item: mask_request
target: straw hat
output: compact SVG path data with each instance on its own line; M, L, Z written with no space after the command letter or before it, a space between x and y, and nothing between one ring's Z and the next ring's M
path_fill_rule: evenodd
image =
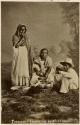
M75 67L74 66L73 62L71 58L66 58L65 61L61 62L59 62L63 65L67 64L71 66L71 67Z

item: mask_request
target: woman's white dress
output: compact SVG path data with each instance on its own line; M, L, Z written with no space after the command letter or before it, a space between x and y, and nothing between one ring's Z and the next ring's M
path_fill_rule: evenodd
M11 74L12 82L14 85L22 85L20 86L25 85L27 85L28 87L29 81L29 72L28 57L28 51L26 46L20 46L17 48L16 49L14 45L13 48L13 59L12 66L12 70Z

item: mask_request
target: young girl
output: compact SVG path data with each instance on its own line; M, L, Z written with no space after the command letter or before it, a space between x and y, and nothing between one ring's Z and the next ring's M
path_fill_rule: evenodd
M19 87L20 86L27 86L28 88L29 84L29 63L28 65L29 61L28 56L28 52L30 49L30 48L27 36L26 37L26 32L27 30L25 25L20 25L22 24L18 25L16 32L13 36L12 38L13 46L13 58L12 67L12 71L11 76L13 85L15 85Z

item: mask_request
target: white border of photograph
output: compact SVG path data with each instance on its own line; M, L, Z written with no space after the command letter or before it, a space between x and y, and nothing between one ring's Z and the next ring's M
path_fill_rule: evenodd
M0 17L1 17L1 2L80 2L80 0L12 0L12 1L11 0L0 0ZM66 124L66 125L69 125L69 124L66 124L66 123L64 124L64 123L39 123L39 125L62 125L62 124L65 125ZM0 23L0 68L1 68L1 23ZM26 123L26 124L21 124L21 125L29 125L30 124L30 125L33 125L34 124L34 125L38 125L38 123L36 124L36 123ZM80 59L79 59L79 81L80 81ZM79 23L80 23L80 3L79 3ZM1 111L1 94L0 94L0 111ZM79 108L79 124L78 125L80 124L80 108ZM1 93L1 81L0 81L0 93ZM0 124L1 124L1 112L0 112ZM80 44L79 44L79 53L80 53ZM1 79L1 70L0 70L0 79ZM11 125L11 124L3 124L3 125ZM80 40L80 34L79 34L79 40ZM19 125L19 124L15 124L13 123L14 125ZM1 22L1 18L0 18L0 22ZM80 29L80 25L79 25L79 29ZM79 88L79 92L80 92L80 88ZM79 96L79 100L80 100L80 96ZM79 84L79 87L80 87L80 84ZM73 124L70 124L70 125L73 125ZM80 54L79 57L80 57ZM75 125L75 124L74 124ZM77 124L76 125L77 125Z

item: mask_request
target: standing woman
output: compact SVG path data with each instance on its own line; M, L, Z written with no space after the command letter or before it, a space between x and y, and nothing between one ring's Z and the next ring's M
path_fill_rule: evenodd
M27 37L26 32L27 30L25 25L20 25L22 24L18 25L17 29L15 33L12 38L13 46L13 58L12 67L12 71L11 76L13 85L15 85L17 87L23 86L27 86L28 88L29 84L29 77L30 79L29 74L29 60L28 56L29 58L28 54L29 55L28 53L30 50L29 42Z

